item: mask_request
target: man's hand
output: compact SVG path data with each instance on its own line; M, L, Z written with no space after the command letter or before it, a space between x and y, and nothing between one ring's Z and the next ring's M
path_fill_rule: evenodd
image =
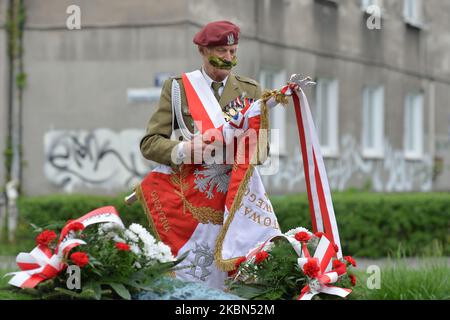
M186 154L190 155L191 159L191 163L198 164L202 163L203 159L204 151L208 144L204 141L203 140L203 135L195 135L193 139L185 144L185 150Z
M217 139L208 139L208 137L203 135L196 135L192 140L188 141L181 142L178 146L177 155L177 163L199 164L203 163L210 158L214 160L216 150L220 150L221 153L223 152L223 142ZM222 154L217 154L223 162Z

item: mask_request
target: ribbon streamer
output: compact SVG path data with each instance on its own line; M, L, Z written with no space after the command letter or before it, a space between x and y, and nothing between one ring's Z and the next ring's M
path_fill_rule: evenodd
M339 249L337 254L338 258L342 258L342 251L339 234L332 201L330 189L324 163L318 138L307 99L302 89L307 83L292 78L296 85L287 86L292 90L292 97L294 104L302 155L306 186L308 196L309 208L314 232L322 232L337 245ZM286 87L281 90L286 92L289 89Z
M316 262L319 266L320 270L317 276L308 283L302 290L298 300L311 300L316 295L320 293L324 293L332 295L336 295L341 297L345 297L353 291L350 289L329 285L338 281L338 277L346 273L341 270L332 270L326 273L326 270L332 258L335 254L335 250L332 242L329 241L326 236L322 236L317 247L313 257L311 257L306 246L301 249L304 253L303 257L298 258L298 264L301 269L303 269L304 265L309 262Z

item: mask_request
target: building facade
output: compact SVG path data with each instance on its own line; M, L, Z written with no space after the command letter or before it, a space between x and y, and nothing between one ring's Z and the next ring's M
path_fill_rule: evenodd
M141 158L139 141L158 100L161 84L166 77L199 68L201 60L191 39L203 24L215 20L230 19L242 28L236 73L252 77L268 88L280 87L292 73L310 75L318 85L307 90L324 155L332 190L363 189L388 192L450 190L450 2L443 0L377 0L255 0L249 1L173 0L162 3L155 0L23 0L26 17L23 35L23 64L27 79L21 104L22 160L21 190L27 195L70 192L111 194L131 189L155 165ZM304 179L294 112L290 106L276 109L271 113L272 143L271 160L259 169L271 194L304 192ZM10 1L0 0L0 64L0 148L5 151L8 132L8 115L10 111L7 48L6 12ZM3 185L7 176L3 165L0 176ZM1 162L7 161L2 151Z

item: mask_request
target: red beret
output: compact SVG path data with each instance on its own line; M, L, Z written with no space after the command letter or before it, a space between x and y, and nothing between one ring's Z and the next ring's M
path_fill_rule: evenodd
M238 43L238 41L240 28L234 24L228 21L215 21L217 22L212 22L204 26L195 36L193 40L194 43L201 46L210 46L233 45Z

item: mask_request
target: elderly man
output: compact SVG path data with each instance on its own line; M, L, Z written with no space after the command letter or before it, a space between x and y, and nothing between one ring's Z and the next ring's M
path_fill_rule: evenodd
M212 287L222 288L227 275L235 269L235 263L256 244L280 233L277 221L257 170L253 170L255 164L259 164L267 154L268 143L265 134L268 127L267 106L261 99L261 88L254 80L231 73L232 67L236 65L236 56L239 37L239 28L228 20L209 23L195 35L194 41L202 58L203 64L200 70L196 70L168 80L164 84L158 108L150 120L147 131L140 145L142 153L147 159L160 163L136 188L136 194L143 206L155 236L171 247L174 257L187 256L180 265L186 267L176 272L178 278L189 281L201 281ZM226 149L225 154L214 155L211 163L203 156L210 154L210 147L218 147L212 150L221 152ZM251 137L256 137L257 149L251 141Z
M239 35L239 27L228 21L218 21L207 24L195 35L193 42L197 45L203 64L200 71L205 81L217 100L223 112L223 117L227 120L235 116L237 111L232 102L237 98L244 97L251 99L259 99L261 95L261 88L257 82L249 78L233 74L230 70L237 64L237 54ZM178 82L181 101L180 122L173 113L172 102L172 79L167 80L164 84L158 108L148 123L147 133L141 141L140 148L144 157L159 163L172 166L184 161L193 161L195 152L202 153L208 144L199 136L189 141L197 130L188 105L182 76L173 78ZM183 141L173 138L173 129L178 129L186 134L179 136Z

